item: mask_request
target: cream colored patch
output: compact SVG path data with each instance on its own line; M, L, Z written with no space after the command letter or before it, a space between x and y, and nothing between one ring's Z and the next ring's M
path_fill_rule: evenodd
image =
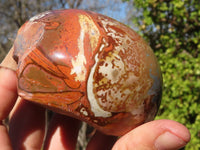
M92 49L92 53L96 48L99 40L100 34L100 33L97 27L92 19L93 18L88 17L90 16L83 15L79 15L79 21L81 28L82 32L84 32L84 34L88 34L89 35L90 45ZM84 41L79 41L82 42Z
M122 76L123 75L125 74L124 65L123 61L121 60L120 56L114 53L113 54L111 57L110 59L110 57L106 57L104 65L100 66L99 69L99 73L100 73L105 77L106 77L107 80L110 80L111 84L113 84L119 82Z
M33 22L34 21L39 19L51 13L50 11L46 11L46 12L41 13L29 19L29 21Z
M88 114L87 110L83 107L80 109L80 114L81 112L84 116L88 116Z
M88 99L90 103L91 107L91 111L94 113L95 117L108 117L112 116L111 112L105 111L100 107L97 101L93 92L94 86L94 82L93 78L95 71L95 69L99 60L98 57L98 53L95 57L95 62L96 62L92 68L88 79L87 86L87 91Z
M71 71L71 74L76 74L75 80L78 81L85 81L87 71L85 66L87 62L85 55L84 44L84 40L87 33L89 36L89 42L91 43L85 43L90 45L93 53L97 46L100 34L98 29L92 19L87 16L83 15L79 15L79 21L81 29L79 39L78 37L77 43L78 41L78 46L79 52L77 56L77 57L72 59L72 63L73 67Z
M77 76L75 78L76 81L85 81L86 71L86 66L85 68L86 60L84 54L80 53L79 53L77 57L74 59L72 59L72 63L73 67L71 71L71 74L74 74L74 72Z

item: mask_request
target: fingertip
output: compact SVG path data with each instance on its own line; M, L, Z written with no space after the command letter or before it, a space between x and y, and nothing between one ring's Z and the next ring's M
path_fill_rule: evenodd
M154 144L155 148L159 150L172 149L178 149L187 144L186 143L182 138L181 138L168 131L166 131L166 132L162 134L158 137L156 139Z
M0 85L6 89L10 91L16 92L17 90L17 85L16 87L17 83L17 78L16 73L15 71L11 69L6 67L0 66Z
M191 137L190 131L187 128L187 127L180 123L172 120L163 119L161 120L156 120L155 123L157 122L160 123L160 128L164 128L167 131L169 131L180 138L187 143L190 141Z
M127 150L138 149L146 149L151 148L160 149L158 148L165 149L177 149L182 147L186 145L190 140L190 133L188 129L186 127L179 123L175 121L169 120L155 120L157 121L152 121L144 124L136 128L120 138L115 145L114 144L113 150L123 149L126 147Z

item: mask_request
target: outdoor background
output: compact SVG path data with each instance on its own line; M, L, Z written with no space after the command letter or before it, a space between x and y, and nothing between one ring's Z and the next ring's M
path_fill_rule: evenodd
M0 0L0 62L11 47L16 36L17 31L22 24L31 17L39 13L47 10L69 8L76 8L94 11L111 17L129 26L143 36L153 49L159 61L163 75L163 96L161 106L156 119L170 119L175 120L187 126L191 133L191 142L183 149L190 150L196 150L200 149L200 7L199 0L116 0L39 0ZM83 140L85 136L79 139L77 149L83 149L87 142ZM86 128L85 124L83 128Z

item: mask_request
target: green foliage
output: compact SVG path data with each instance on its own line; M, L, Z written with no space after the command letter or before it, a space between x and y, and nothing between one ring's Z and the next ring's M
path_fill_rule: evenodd
M194 58L189 54L187 52L183 52L176 55L176 57L172 57L171 51L167 51L164 53L156 53L160 64L163 75L163 96L161 105L159 113L157 119L168 119L175 120L181 123L186 125L190 130L192 137L191 142L187 145L186 149L199 149L200 147L200 90L200 57Z
M198 0L170 0L165 1L161 0L134 0L134 5L138 10L143 12L138 17L133 20L134 22L142 32L142 36L149 42L159 61L163 75L163 96L161 105L158 113L157 120L162 118L175 120L187 126L191 133L191 142L184 148L188 150L192 149L196 150L200 149L200 53L200 6Z

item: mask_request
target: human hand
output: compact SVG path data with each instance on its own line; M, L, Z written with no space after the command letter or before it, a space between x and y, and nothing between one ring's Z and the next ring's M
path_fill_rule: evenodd
M80 124L80 121L63 115L55 114L52 119L48 126L48 130L46 132L45 117L45 109L40 106L24 100L17 99L17 87L16 89L17 79L13 70L3 68L5 67L13 69L15 69L16 65L11 56L12 54L12 50L0 65L4 67L0 69L0 121L0 146L2 150L9 150L13 149L26 150L24 149L33 150L40 150L43 145L45 150L64 150L66 149L71 150L75 149L76 141ZM135 150L157 149L161 150L174 149L179 149L188 143L190 139L190 134L187 128L180 124L174 121L166 120L157 120L142 125L136 128L125 135L118 139L118 141L116 137L104 135L99 132L97 132L88 144L87 150L101 150L103 149L124 150L122 149L131 150L137 149ZM9 127L9 133L3 124L3 120L9 115L10 116Z

